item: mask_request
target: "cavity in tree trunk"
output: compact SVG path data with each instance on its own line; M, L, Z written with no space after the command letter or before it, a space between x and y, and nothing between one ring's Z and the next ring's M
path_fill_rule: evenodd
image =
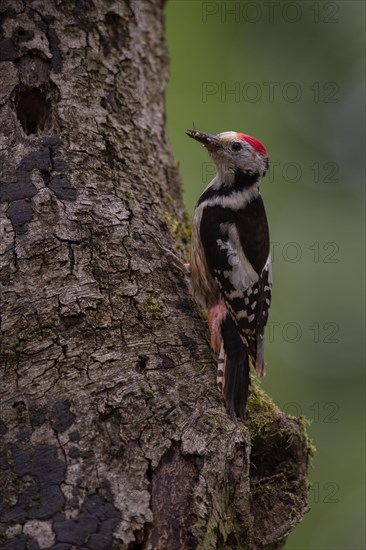
M2 0L0 53L1 207L1 301L0 540L2 549L178 549L281 548L286 537L306 511L308 443L300 423L281 414L259 390L252 386L247 423L237 430L229 418L215 386L215 361L209 349L205 324L191 300L186 278L163 248L183 256L190 235L183 209L180 181L165 135L164 93L168 67L161 1L68 0L67 2Z

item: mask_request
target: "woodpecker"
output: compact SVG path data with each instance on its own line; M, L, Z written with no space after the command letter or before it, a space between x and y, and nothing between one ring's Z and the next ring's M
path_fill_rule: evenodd
M190 262L191 284L193 295L197 303L208 311L208 322L211 335L211 346L218 355L217 385L223 395L227 410L237 425L237 417L244 420L250 380L250 364L255 368L259 378L265 374L264 355L264 332L271 300L272 278L269 233L267 218L259 187L261 179L268 170L269 157L265 147L255 138L245 134L231 131L214 135L195 130L186 130L187 135L204 145L216 166L217 173L201 195L196 205L193 217Z

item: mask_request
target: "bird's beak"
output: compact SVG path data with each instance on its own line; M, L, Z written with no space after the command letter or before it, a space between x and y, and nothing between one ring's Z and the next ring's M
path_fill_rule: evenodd
M189 137L193 138L201 143L206 147L211 148L215 148L217 149L222 147L222 145L218 136L214 135L204 132L196 130L189 129L185 132Z

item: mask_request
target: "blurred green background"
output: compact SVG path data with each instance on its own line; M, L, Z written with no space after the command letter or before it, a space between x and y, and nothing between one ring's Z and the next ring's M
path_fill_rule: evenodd
M198 129L214 133L229 130L241 131L259 138L270 152L271 168L261 186L270 224L274 273L274 293L267 336L266 360L268 374L262 385L286 413L305 416L312 422L309 431L318 450L310 474L313 485L310 495L311 511L287 541L286 550L363 550L365 546L365 472L364 281L365 275L364 234L364 69L365 3L361 1L241 2L207 2L183 0L169 0L166 6L166 23L171 62L171 78L167 93L168 133L183 178L187 210L191 213L198 197L213 175L213 167L203 148L185 136L185 129L195 124Z

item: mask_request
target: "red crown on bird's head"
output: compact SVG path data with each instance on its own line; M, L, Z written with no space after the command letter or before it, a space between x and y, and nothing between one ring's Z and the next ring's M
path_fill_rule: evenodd
M242 139L248 143L257 151L268 156L267 150L266 149L260 141L253 137L243 133L237 133L238 138Z

